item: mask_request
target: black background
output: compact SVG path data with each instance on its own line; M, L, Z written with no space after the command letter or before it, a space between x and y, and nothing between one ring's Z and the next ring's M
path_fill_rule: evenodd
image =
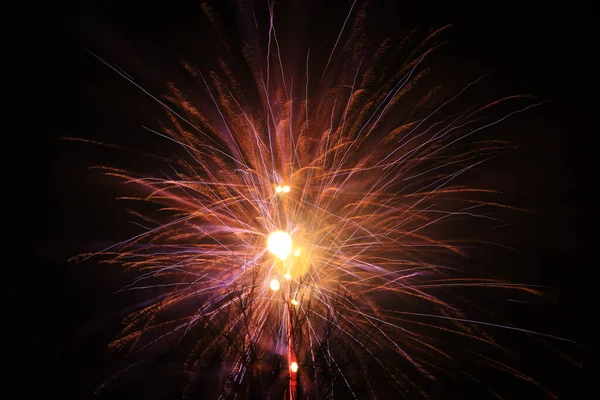
M123 162L117 152L59 139L63 137L82 137L153 149L160 144L140 142L140 126L162 115L158 106L86 52L87 48L124 67L154 93L164 90L163 76L176 76L179 58L198 40L197 54L211 54L211 42L200 39L207 30L200 22L198 4L93 3L81 4L51 3L26 5L3 14L4 119L4 215L9 222L5 252L7 322L3 323L10 369L16 378L10 382L23 397L34 392L49 398L86 398L112 372L106 346L118 331L128 299L111 295L128 277L115 268L87 263L75 265L66 262L69 257L127 237L129 231L124 207L114 199L122 188L88 166ZM388 25L428 27L451 23L457 25L454 51L460 63L445 72L450 76L460 70L460 64L482 70L494 69L500 86L522 93L534 93L553 100L512 125L509 136L520 143L520 149L496 166L507 171L498 182L518 204L538 210L524 220L522 253L507 260L522 279L552 287L548 301L528 327L568 338L595 347L598 339L595 246L591 227L597 205L593 204L596 180L593 176L595 134L592 80L593 25L591 8L572 2L464 2L438 1L413 4L392 1L379 16ZM530 363L538 379L564 398L595 398L597 394L598 350L560 344L559 348L577 361L556 363L543 356ZM337 6L315 18L315 25L330 33L338 30L348 4L334 1ZM199 39L181 34L196 29ZM522 398L515 392L508 398Z

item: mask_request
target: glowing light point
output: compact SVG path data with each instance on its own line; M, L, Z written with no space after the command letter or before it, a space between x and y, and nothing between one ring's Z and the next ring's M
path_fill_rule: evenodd
M286 280L290 280L292 277L290 273L286 273L284 276L284 277Z
M291 189L290 186L286 185L280 186L282 185L276 185L275 188L276 193L289 193Z
M292 299L291 302L292 305L297 306L299 305L299 303L296 299Z
M296 373L298 370L298 366L297 362L292 362L290 366L290 370L294 373Z
M294 252L294 256L296 256L296 257L300 256L301 252L300 249L296 249Z
M280 286L280 284L278 280L276 279L271 280L269 287L270 285L271 290L275 291L279 290Z
M290 237L286 232L280 231L275 231L269 235L267 242L267 248L269 252L278 257L282 260L285 260L291 252L292 246L292 241Z

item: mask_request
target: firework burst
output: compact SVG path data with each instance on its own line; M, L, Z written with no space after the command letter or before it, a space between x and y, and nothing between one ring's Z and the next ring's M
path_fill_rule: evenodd
M184 368L189 380L184 394L265 398L380 398L393 390L406 396L444 374L461 374L478 381L458 360L466 356L492 368L505 371L538 385L530 378L481 352L480 348L504 349L481 328L498 325L469 317L469 302L461 298L464 288L475 287L539 295L537 288L486 278L484 272L460 266L470 247L487 241L463 237L463 226L500 226L506 207L491 188L469 186L469 171L512 148L511 142L480 139L481 131L539 103L525 96L513 96L464 109L462 98L479 87L480 77L449 94L437 87L423 88L428 62L441 47L447 26L426 35L415 33L402 40L389 39L372 49L363 40L364 9L352 3L323 68L312 68L310 48L290 64L280 51L273 4L269 4L266 26L248 5L239 5L246 39L235 68L223 58L218 69L206 71L187 61L182 64L204 92L209 103L199 106L173 84L166 95L155 98L119 69L93 55L163 105L170 123L147 131L179 146L179 153L160 174L144 174L103 166L107 174L127 182L131 190L125 199L152 204L153 212L135 214L142 231L137 235L93 255L136 272L138 277L121 290L149 292L147 304L126 318L124 330L112 346L143 357L156 356L171 342L186 350ZM241 64L253 78L251 86L235 79ZM218 29L218 20L207 5L203 9Z

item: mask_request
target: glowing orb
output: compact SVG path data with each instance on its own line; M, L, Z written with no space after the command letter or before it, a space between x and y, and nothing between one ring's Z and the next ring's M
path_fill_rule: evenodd
M290 273L286 273L284 276L284 277L286 280L290 280L292 277Z
M269 285L272 290L275 291L279 290L280 286L280 284L278 280L277 279L273 279L272 281L271 279L270 285Z
M275 189L277 193L286 193L290 192L291 189L290 186L286 185L282 186L280 185L276 185Z
M298 257L299 255L300 257L301 251L298 249L296 249L294 252L294 256Z
M291 371L294 373L296 373L298 370L298 364L296 362L292 362L290 366Z
M278 257L282 260L285 260L291 252L292 246L292 241L289 235L282 231L275 231L269 235L267 242L267 248L269 252Z

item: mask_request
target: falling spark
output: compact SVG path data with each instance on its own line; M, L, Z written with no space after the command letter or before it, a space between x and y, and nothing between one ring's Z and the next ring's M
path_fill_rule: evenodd
M280 284L278 280L276 279L272 279L269 286L270 286L270 289L274 291L278 291L280 288Z

